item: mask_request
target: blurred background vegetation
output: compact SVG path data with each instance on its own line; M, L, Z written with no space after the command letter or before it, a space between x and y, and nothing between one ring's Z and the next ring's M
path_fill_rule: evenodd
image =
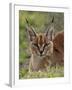
M36 32L43 32L41 33L45 32L45 28L48 27L48 26L54 16L54 27L56 32L59 31L64 30L64 13L50 12L42 12L32 11L28 11L20 10L19 13L19 74L20 78L24 78L22 77L26 76L24 77L28 76L25 74L28 72L28 68L26 68L27 63L24 63L28 60L29 60L31 55L29 49L29 44L28 35L26 29L26 18L27 18L30 24L31 25L35 28Z

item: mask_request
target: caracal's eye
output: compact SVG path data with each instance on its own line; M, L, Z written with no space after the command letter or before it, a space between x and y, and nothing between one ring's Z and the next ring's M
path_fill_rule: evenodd
M37 47L38 45L34 43L32 44Z
M44 46L44 48L50 45L49 41L48 43L44 44L43 48Z
M31 44L35 47L37 47L39 50L39 48L38 44L35 43Z
M43 48L45 48L47 46L47 42L46 45L45 43Z

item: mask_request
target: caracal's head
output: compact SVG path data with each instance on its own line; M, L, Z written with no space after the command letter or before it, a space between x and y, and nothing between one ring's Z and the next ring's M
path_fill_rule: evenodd
M39 34L35 32L34 28L33 27L29 25L28 21L26 18L27 24L27 29L30 41L30 46L32 54L34 54L34 55L42 57L43 56L48 56L52 54L53 52L53 42L52 42L54 35L54 23L53 25L54 18L53 18L49 26L48 26L46 31L44 32L46 33L39 33Z

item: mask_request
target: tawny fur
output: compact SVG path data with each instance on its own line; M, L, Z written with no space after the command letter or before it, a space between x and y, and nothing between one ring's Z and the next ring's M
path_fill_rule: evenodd
M51 23L49 27L47 28L47 32L42 34L40 33L41 34L36 34L36 33L33 27L31 27L29 23L28 24L28 20L27 22L28 26L27 24L27 30L29 34L30 41L30 45L31 57L29 65L29 71L39 71L39 70L43 71L47 70L48 65L49 66L64 65L64 33L63 31L59 32L55 35L54 30L54 22L53 24L54 19L55 18L53 18Z
M64 32L59 32L55 37L51 43L49 48L50 48L47 56L43 56L41 57L34 54L34 49L31 48L31 58L29 66L29 71L33 70L31 71L36 71L43 70L41 71L45 70L43 71L47 70L48 65L49 66L51 66L55 65L53 66L58 65L63 65L64 63ZM42 36L44 35L40 35L36 37L34 41L36 42L34 43L39 43L41 46L42 44L47 42L46 37Z

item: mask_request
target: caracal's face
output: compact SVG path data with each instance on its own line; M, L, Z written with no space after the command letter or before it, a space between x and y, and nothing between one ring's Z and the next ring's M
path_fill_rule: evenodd
M37 34L39 35L35 35L37 36L33 38L31 42L31 48L32 54L33 54L37 56L41 56L40 57L46 56L50 54L52 47L53 49L53 45L52 41L47 38L45 34Z

